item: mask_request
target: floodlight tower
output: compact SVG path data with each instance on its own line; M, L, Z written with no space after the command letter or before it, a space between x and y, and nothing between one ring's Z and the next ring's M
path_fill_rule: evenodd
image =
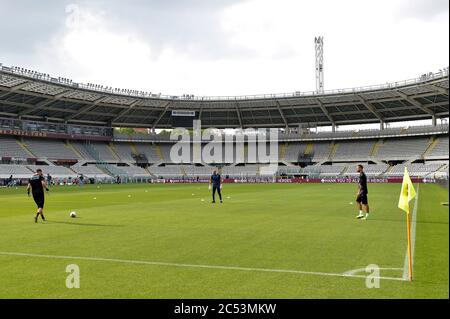
M315 37L315 62L316 84L316 92L320 94L325 92L324 91L324 83L323 62L323 36L318 36L320 37Z

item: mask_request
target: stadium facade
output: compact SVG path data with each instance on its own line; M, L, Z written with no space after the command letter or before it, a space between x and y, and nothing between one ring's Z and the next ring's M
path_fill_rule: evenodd
M404 166L408 167L412 175L418 178L448 178L449 160L448 125L438 121L449 117L448 90L448 68L410 80L376 86L328 91L319 94L312 92L226 97L169 96L133 90L126 90L91 84L83 84L16 67L8 67L0 65L0 178L8 178L11 174L17 179L27 178L38 166L58 179L74 179L81 174L97 180L110 180L117 176L127 179L144 181L163 179L205 179L214 167L220 167L224 176L237 180L272 180L283 177L294 177L298 179L349 178L355 175L354 168L355 163L366 163L367 174L374 178L394 178L402 175ZM113 127L127 127L155 129L189 127L193 119L200 120L203 128L278 128L278 168L273 171L263 170L264 165L248 156L248 140L244 144L244 158L230 163L220 161L213 163L175 163L170 157L170 148L177 142L162 133L123 135ZM387 128L386 123L430 119L433 125L420 127L398 128ZM337 131L339 125L379 123L379 130ZM316 133L313 129L322 126L332 127L331 132ZM210 140L202 140L203 146Z

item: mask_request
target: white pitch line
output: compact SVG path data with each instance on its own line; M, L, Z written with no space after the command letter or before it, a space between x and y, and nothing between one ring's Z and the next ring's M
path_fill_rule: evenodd
M211 269L245 271L260 272L282 273L291 274L310 275L321 276L350 278L368 278L364 275L352 275L340 273L335 273L317 272L297 270L280 269L258 268L231 266L211 265L191 264L151 261L118 259L109 258L91 257L69 256L50 255L14 252L0 252L0 255L8 256L41 258L58 259L83 260L93 261L108 262L135 264L159 266L182 267L187 268ZM399 281L403 281L403 278L395 277L372 277L380 279Z
M411 248L412 268L414 265L414 252L415 248L416 228L417 213L418 207L418 201L419 197L420 183L418 183L417 189L417 193L415 199L414 206L411 219ZM408 248L407 246L405 257L403 271L403 280L409 280L409 276L408 255Z

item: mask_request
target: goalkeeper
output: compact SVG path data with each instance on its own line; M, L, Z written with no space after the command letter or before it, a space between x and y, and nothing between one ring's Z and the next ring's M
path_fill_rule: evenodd
M209 184L210 191L212 186L212 203L215 203L215 196L216 190L218 194L220 199L220 203L222 203L222 199L221 190L223 182L222 178L220 174L218 174L216 170L214 170L212 175L211 176Z

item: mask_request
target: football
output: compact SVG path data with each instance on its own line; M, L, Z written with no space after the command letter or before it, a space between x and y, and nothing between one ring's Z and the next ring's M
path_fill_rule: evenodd
M77 212L74 211L70 212L69 216L72 218L75 218L76 217L76 213Z

